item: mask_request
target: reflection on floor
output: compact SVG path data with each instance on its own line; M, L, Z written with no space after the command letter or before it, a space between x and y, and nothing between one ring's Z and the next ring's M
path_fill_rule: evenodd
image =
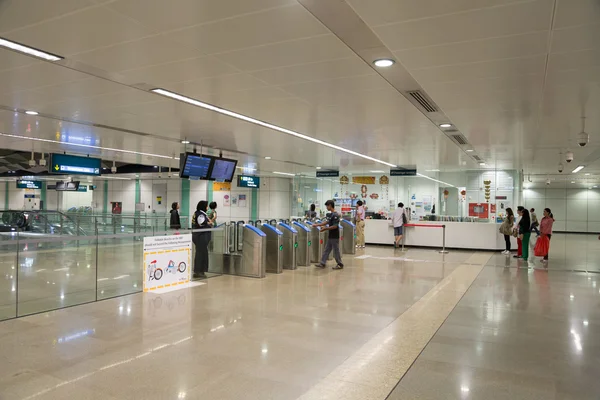
M600 346L593 338L599 315L596 274L555 270L551 266L559 264L560 240L554 240L549 270L506 268L498 254L452 251L444 256L433 250L413 249L403 252L387 247L368 247L352 257L345 255L345 270L301 268L261 280L226 276L209 279L206 285L163 294L135 294L0 323L0 398L15 399L182 399L380 399L471 399L599 399L600 387L597 381ZM104 253L116 262L110 273L112 290L127 290L124 276L136 261L122 250ZM596 241L580 240L593 255L579 254L591 268ZM55 265L47 276L61 276L61 282L72 277ZM76 253L80 266L70 265L68 270L84 271L85 253ZM0 257L0 269L12 266ZM43 255L44 262L51 264L53 256Z

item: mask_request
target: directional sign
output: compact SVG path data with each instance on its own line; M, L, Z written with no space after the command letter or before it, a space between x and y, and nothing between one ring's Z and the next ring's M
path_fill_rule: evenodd
M42 187L42 181L30 180L18 180L16 183L16 188L19 189L41 189Z
M74 156L63 154L54 154L50 154L49 172L56 174L94 175L98 177L101 173L101 160L96 158Z

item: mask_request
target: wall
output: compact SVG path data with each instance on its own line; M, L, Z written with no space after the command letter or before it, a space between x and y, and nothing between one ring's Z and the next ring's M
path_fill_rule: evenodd
M581 232L600 233L600 191L593 189L540 188L536 189L523 189L524 206L529 209L535 208L539 219L541 219L543 209L547 207L551 209L555 219L554 230L561 232Z
M45 208L48 209L57 209L61 211L67 211L70 207L92 206L93 202L93 196L94 192L89 190L86 192L58 192L54 190L47 191L47 202L49 201L49 197L56 198L56 205L61 205L57 208L50 208L48 204Z

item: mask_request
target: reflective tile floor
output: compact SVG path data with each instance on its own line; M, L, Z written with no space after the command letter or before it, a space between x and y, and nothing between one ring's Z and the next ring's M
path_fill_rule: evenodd
M0 322L0 399L283 399L526 399L600 399L599 369L600 341L593 339L600 322L598 274L552 269L517 268L511 259L507 268L497 254L453 251L443 256L433 250L413 249L403 252L387 247L368 247L353 256L344 255L346 269L339 271L301 268L261 280L226 276L212 278L203 286L157 295L140 293L31 316ZM589 241L585 247L591 249L597 243Z

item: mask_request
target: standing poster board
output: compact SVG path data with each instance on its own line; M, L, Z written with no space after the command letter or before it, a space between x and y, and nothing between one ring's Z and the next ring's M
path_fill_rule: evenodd
M184 284L190 282L191 271L192 237L191 233L181 235L144 237L143 246L143 254L144 292L171 287Z

